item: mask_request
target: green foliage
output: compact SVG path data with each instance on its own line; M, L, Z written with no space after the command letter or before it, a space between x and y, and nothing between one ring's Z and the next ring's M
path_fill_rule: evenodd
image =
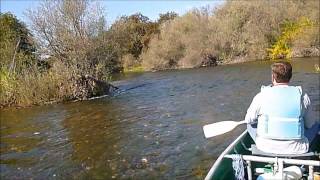
M275 43L269 50L268 48L270 58L273 60L280 58L289 58L292 56L292 52L291 48L293 40L295 39L308 28L312 27L313 23L307 18L302 18L296 22L293 22L287 21L284 23L282 32Z
M119 56L122 63L125 68L128 68L128 65L132 66L136 64L140 64L139 57L143 50L143 49L147 49L150 38L155 31L157 27L155 23L151 22L148 17L144 16L140 13L129 16L123 16L119 19L111 26L110 30L106 33L112 44L120 49ZM131 56L133 58L128 59L127 56ZM129 59L132 62L128 62Z
M9 13L0 13L0 37L1 41L0 48L0 84L1 88L0 93L0 107L15 104L19 101L18 93L19 87L24 84L18 79L23 79L28 78L24 75L32 68L36 66L36 59L34 54L35 50L35 47L33 42L33 38L24 23L20 22L15 16ZM28 92L28 88L25 88L20 94ZM25 86L29 86L31 84L25 84Z
M122 69L119 56L120 52L120 48L111 41L105 34L102 34L92 40L95 41L87 51L87 56L89 60L90 58L89 74L101 80L108 80L111 74L116 72L120 72Z
M140 13L135 14L128 16L124 16L120 17L117 21L113 23L111 27L106 33L109 39L112 44L120 49L120 51L118 55L122 64L125 69L129 69L141 66L141 57L140 59L141 54L149 49L150 43L151 38L157 35L160 31L159 29L161 24L163 24L172 20L178 16L175 12L168 12L164 14L160 14L157 22L150 21L148 17L144 16Z
M167 22L172 20L176 18L177 16L178 18L178 14L174 12L166 12L168 13L160 14L159 15L159 19L157 20L157 24L160 25Z
M320 73L320 68L319 64L315 64L314 67L315 67L315 71L318 73Z
M136 72L134 73L140 72L144 72L144 68L141 66L133 66L129 68L124 68L123 72L125 73L132 72Z
M1 25L0 34L0 38L2 41L2 43L16 42L20 39L19 50L22 51L27 54L32 54L35 50L35 48L33 42L32 37L29 31L26 27L26 25L18 20L13 14L9 13L1 13L0 16L0 27ZM1 47L5 46L2 44Z
M10 68L11 65L11 69L17 71L18 73L22 71L26 66L30 66L31 64L35 63L35 59L34 55L35 49L32 36L24 23L20 22L15 16L9 13L0 13L0 37L1 41L0 48L0 68Z
M62 64L58 65L55 65L48 71L41 73L35 68L30 68L22 72L19 75L10 73L5 69L1 69L0 74L0 82L1 86L0 99L0 106L25 106L37 104L43 104L54 101L55 102L62 101L74 98L74 82L71 80L73 76L71 71Z
M0 106L1 108L1 104L7 104L11 102L11 98L14 94L14 92L16 85L14 76L10 75L9 71L3 68L1 68L0 71L0 102L1 102Z

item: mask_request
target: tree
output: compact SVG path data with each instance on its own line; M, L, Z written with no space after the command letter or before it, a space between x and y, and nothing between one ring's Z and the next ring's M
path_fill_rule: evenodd
M144 46L144 42L143 38L146 34L148 30L148 28L152 23L149 19L148 17L144 16L140 13L139 13L128 16L123 16L118 19L111 27L109 31L110 31L110 35L109 37L115 41L120 46L122 51L121 55L130 54L131 54L136 58L138 58L141 53Z
M34 62L34 57L35 48L32 36L30 32L27 28L25 24L18 20L13 14L9 13L0 13L0 37L1 41L0 48L0 58L1 56L0 67L1 69L5 68L12 69L9 71L13 71L17 70L19 72L24 66L29 65Z
M157 21L158 24L161 24L168 21L172 20L178 16L178 14L174 12L166 12L168 13L160 14L159 15L159 19Z
M39 41L43 51L48 54L59 58L62 60L67 60L67 57L74 53L78 54L83 54L84 49L90 45L90 38L97 36L105 24L103 15L102 14L102 8L96 4L96 6L89 4L89 1L85 0L77 1L59 0L57 1L45 1L35 10L29 10L27 14L32 23L33 30L35 31L38 42Z
M177 14L173 12L169 12L164 14L160 14L159 21L153 22L147 17L139 13L134 14L129 16L123 16L121 17L113 23L109 30L105 33L111 41L110 42L115 46L120 48L119 57L122 61L122 65L126 68L133 66L138 66L141 64L141 60L140 55L144 52L148 50L150 43L151 38L155 35L160 33L160 24L164 23L177 17Z
M96 3L91 3L87 0L72 1L66 0L60 0L56 1L44 1L36 10L29 10L27 14L30 19L38 41L40 42L42 53L52 56L51 57L63 62L67 67L73 67L76 74L84 75L89 74L91 75L99 73L93 71L98 69L91 51L102 52L93 50L94 46L98 48L102 47L98 43L102 41L97 41L97 37L102 34L105 29L105 20L103 14L103 9ZM109 61L108 56L104 55L103 61ZM111 63L105 62L106 65ZM96 55L100 56L101 54Z
M155 23L149 20L149 18L145 16L140 13L138 13L128 16L123 16L114 22L110 28L106 33L108 39L110 39L112 44L120 49L119 53L119 57L122 61L122 65L125 66L129 65L131 66L135 66L140 64L140 60L139 58L143 50L148 48L148 44L151 37L155 32L157 27Z

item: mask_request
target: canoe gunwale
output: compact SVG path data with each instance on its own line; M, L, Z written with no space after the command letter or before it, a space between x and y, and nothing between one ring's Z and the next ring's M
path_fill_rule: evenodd
M205 180L209 180L213 178L212 177L214 173L219 166L222 161L229 152L230 154L230 152L235 146L236 145L240 142L247 133L247 130L245 130L242 134L231 143L221 154L215 162L209 171L206 177L205 176Z
M273 164L281 162L285 164L298 165L315 166L320 166L320 161L312 160L291 159L285 158L272 157L268 157L249 155L242 155L243 160L254 162L258 162L271 163ZM232 154L228 155L223 156L226 158L231 158L232 160Z

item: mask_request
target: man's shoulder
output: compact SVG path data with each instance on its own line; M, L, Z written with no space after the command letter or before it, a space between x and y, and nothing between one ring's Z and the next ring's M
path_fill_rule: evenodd
M260 92L258 93L254 96L253 101L258 102L260 102L263 97L263 94Z

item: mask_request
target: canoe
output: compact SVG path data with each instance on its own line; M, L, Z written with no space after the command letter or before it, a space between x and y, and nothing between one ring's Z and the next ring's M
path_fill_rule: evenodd
M232 162L233 162L232 158L236 157L241 157L243 164L244 169L245 179L269 179L284 179L278 177L289 177L291 172L289 171L296 168L300 170L304 179L316 179L319 173L320 169L320 155L316 152L320 152L320 137L319 133L312 143L310 147L310 152L312 153L307 153L298 157L284 157L280 155L272 156L269 154L266 155L262 154L253 154L252 152L255 144L246 129L242 134L231 143L222 153L218 158L213 165L204 180L229 180L236 179L234 173Z

